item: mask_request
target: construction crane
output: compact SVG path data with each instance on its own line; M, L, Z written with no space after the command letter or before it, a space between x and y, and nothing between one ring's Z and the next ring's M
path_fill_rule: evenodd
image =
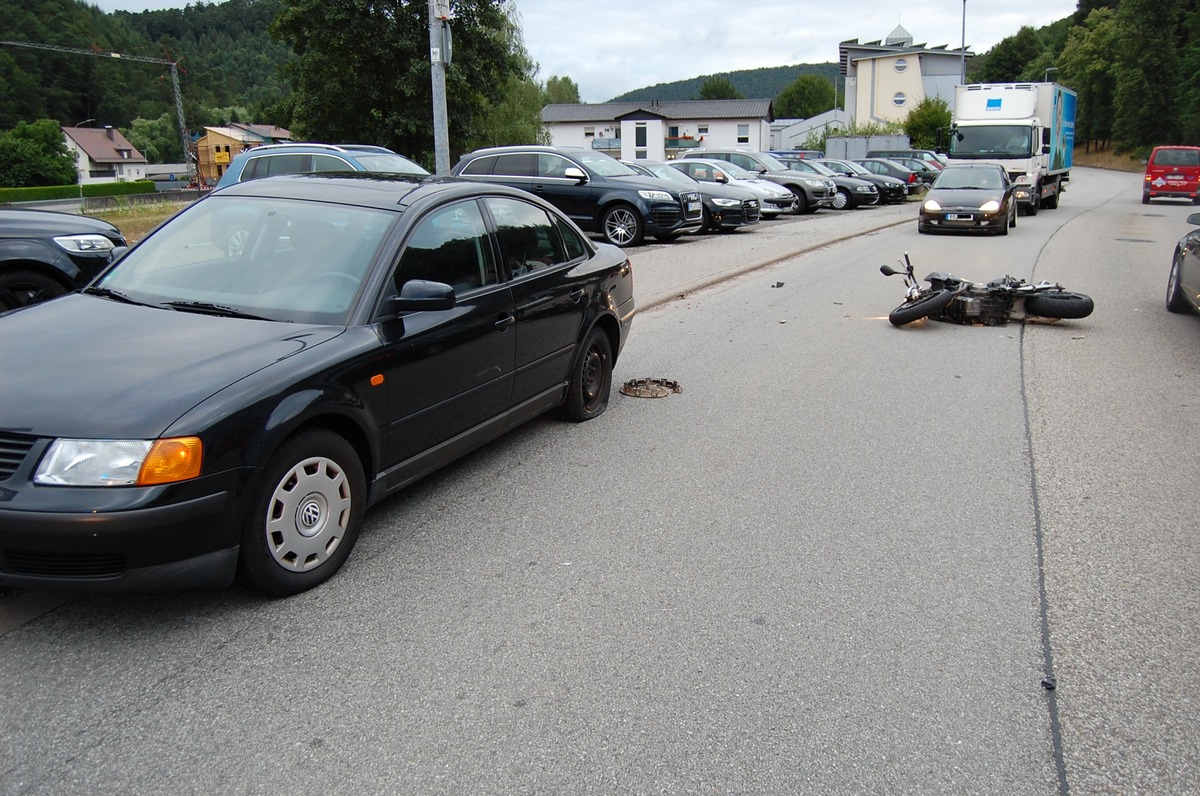
M178 62L172 60L125 54L97 49L85 49L28 42L0 41L0 45L30 48L139 62L169 65L172 82L181 144L190 183L195 177L194 155L191 138L185 123L178 73Z

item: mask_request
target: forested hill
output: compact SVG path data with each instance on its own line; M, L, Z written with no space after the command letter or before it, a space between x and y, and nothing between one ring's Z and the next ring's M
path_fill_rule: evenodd
M838 74L838 65L834 63L815 64L802 64L736 71L696 77L685 80L657 84L627 92L610 100L614 102L638 102L654 100L667 101L693 100L701 98L701 88L705 81L711 78L726 78L743 97L761 99L776 97L801 75L813 74L830 81L831 85Z

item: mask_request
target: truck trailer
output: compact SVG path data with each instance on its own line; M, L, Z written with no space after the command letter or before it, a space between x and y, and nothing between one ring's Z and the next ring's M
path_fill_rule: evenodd
M956 86L955 108L947 156L952 161L983 161L1003 166L1017 186L1015 193L1019 208L1029 215L1035 215L1041 207L1055 209L1069 177L1073 154L1076 100L1076 92L1055 83L1006 83L1002 84L976 84Z

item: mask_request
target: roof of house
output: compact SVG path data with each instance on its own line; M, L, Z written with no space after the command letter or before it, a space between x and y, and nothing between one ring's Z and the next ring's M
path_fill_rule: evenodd
M244 129L268 142L282 142L291 140L291 134L289 130L274 125L266 124L253 124L231 123L230 127L235 128Z
M741 99L734 100L647 101L641 102L621 102L594 104L549 104L542 109L542 119L543 123L600 122L612 121L636 113L655 115L667 119L691 120L696 119L773 119L772 99Z
M861 43L856 39L842 41L839 45L840 72L843 76L848 74L850 62L900 54L927 54L945 56L964 57L962 49L949 50L949 45L939 45L932 48L926 44L913 44L910 35L907 42L895 43L883 43L879 40ZM965 53L965 58L973 58L974 55L968 48Z
M93 161L97 163L124 162L147 162L146 157L135 148L119 131L112 127L98 128L63 127L62 131L68 137Z

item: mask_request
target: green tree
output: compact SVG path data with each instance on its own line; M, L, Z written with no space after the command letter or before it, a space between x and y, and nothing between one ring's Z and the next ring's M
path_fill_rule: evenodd
M704 81L700 89L700 99L705 100L739 99L743 98L731 81L727 78L718 76L711 76Z
M43 119L32 123L21 122L0 138L0 187L31 187L72 184L76 182L75 160L68 149L59 123L52 119Z
M326 0L283 0L281 12L271 28L297 55L286 71L293 84L293 134L331 142L359 142L385 145L427 164L433 162L432 111L427 4L398 0L330 3ZM502 103L512 76L533 78L534 66L521 45L519 28L501 0L460 0L454 4L453 59L446 71L447 114L452 156L486 134L489 113Z
M833 108L835 101L833 86L829 81L817 75L806 74L800 76L776 97L773 104L774 111L776 118L810 118Z
M1120 49L1121 34L1114 11L1107 8L1098 8L1089 14L1083 26L1072 29L1059 60L1058 80L1074 89L1078 95L1075 141L1089 151L1094 146L1098 149L1105 148L1112 138L1113 105L1117 78L1117 68L1111 56Z
M542 125L540 112L545 103L542 89L529 76L513 75L508 78L508 83L502 100L483 114L486 121L479 126L475 134L463 144L467 150L481 147L520 144L550 144L550 135Z
M945 99L936 96L923 98L909 113L904 122L904 131L909 137L912 147L919 149L934 149L939 142L943 143L951 122L951 114L948 103Z
M1122 0L1117 10L1121 46L1118 52L1117 83L1114 95L1113 135L1126 148L1139 148L1161 142L1174 143L1178 141L1178 119L1175 102L1177 92L1174 81L1180 73L1175 37L1180 14L1179 0Z
M1043 45L1037 31L1029 26L1023 26L1015 35L1004 38L989 51L985 67L973 73L981 82L1012 82L1020 80L1022 73L1028 64L1036 59L1043 52Z
M553 75L547 79L544 90L546 104L577 104L581 102L579 87L570 77Z

